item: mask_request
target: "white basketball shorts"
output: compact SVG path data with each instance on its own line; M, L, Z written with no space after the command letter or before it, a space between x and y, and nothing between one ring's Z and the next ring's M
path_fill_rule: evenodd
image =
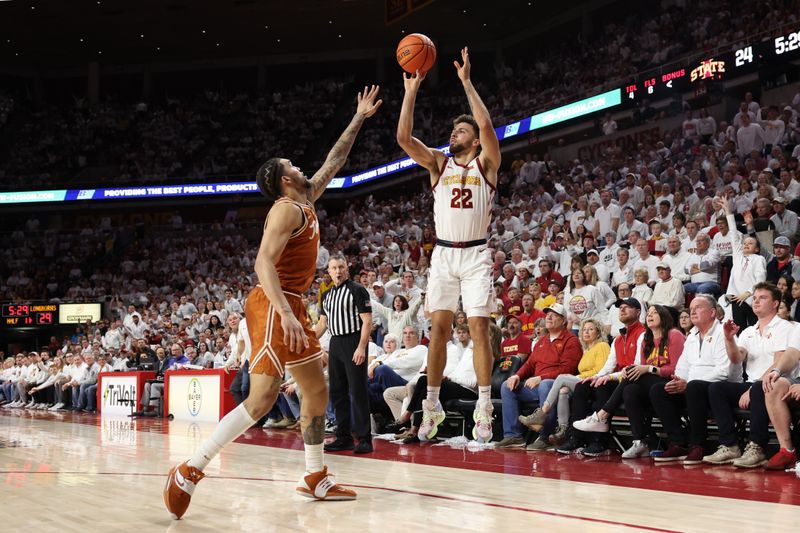
M490 252L485 245L468 248L451 248L440 246L435 247L432 256L425 304L427 311L431 313L444 310L454 312L458 310L459 297L461 297L463 308L468 317L489 317L495 310L496 301L492 284L492 261Z

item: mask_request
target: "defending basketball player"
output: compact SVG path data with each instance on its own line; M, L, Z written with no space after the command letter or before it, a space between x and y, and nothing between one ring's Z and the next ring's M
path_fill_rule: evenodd
M415 99L426 74L404 75L405 92L397 132L398 143L411 158L429 171L434 199L434 216L437 244L432 255L426 305L433 318L427 365L428 385L427 396L423 403L423 420L418 433L419 440L431 440L446 416L438 399L446 358L446 343L450 339L453 320L460 296L467 316L474 347L474 364L480 393L474 416L476 424L473 435L480 442L489 442L492 436L492 406L490 397L492 360L489 338L489 322L494 303L491 273L491 258L486 243L501 156L499 144L487 109L470 80L470 62L466 46L461 53L463 63L453 62L464 88L472 114L456 117L450 139L450 157L441 151L431 148L412 136Z
M285 368L289 368L304 394L300 420L305 449L306 470L296 489L301 496L321 500L353 500L356 493L337 484L323 463L324 416L328 395L322 367L322 351L311 327L300 295L308 290L314 278L319 238L319 228L313 204L344 164L363 122L377 111L383 101L375 99L380 88L373 86L358 93L356 114L329 153L322 167L310 180L287 159L271 158L259 169L256 178L261 193L274 203L268 214L255 266L259 283L248 295L245 313L252 346L249 397L222 419L214 431L189 460L171 469L163 495L165 504L173 518L178 519L185 513L197 483L204 477L203 470L222 449L254 424L270 410L277 399Z

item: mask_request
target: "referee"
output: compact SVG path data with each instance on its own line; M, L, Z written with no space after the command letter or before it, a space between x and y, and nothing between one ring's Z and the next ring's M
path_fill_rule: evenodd
M352 450L356 453L369 453L373 451L368 397L366 353L372 327L372 318L370 296L365 288L349 279L348 264L343 255L333 255L328 262L328 271L335 285L323 295L320 318L314 331L320 338L328 328L331 334L328 369L329 373L330 397L335 413L337 428L335 441L325 445L325 450L330 452ZM358 442L355 446L354 437Z

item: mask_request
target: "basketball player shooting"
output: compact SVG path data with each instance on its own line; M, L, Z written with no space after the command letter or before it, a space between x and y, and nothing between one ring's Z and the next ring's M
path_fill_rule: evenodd
M439 150L428 147L412 135L415 99L426 73L404 74L405 96L402 104L397 133L398 144L413 160L429 171L434 200L434 218L437 242L432 255L426 305L433 318L427 365L428 386L426 399L422 401L423 419L417 436L422 441L433 439L445 416L439 397L446 356L446 343L450 339L453 320L460 296L467 316L474 347L474 363L479 389L479 397L474 414L475 426L473 437L480 442L489 442L492 436L491 372L492 360L489 338L489 320L495 304L491 274L491 257L486 245L487 230L491 222L492 205L501 157L499 143L487 109L470 80L470 60L466 46L461 52L462 62L454 61L457 74L463 85L473 115L462 115L454 120L450 141L450 158Z
M189 460L171 468L163 494L165 505L173 518L178 519L186 512L196 485L204 476L203 471L221 449L251 427L271 409L277 399L285 368L289 368L303 392L300 421L305 448L306 470L295 490L302 496L319 500L351 500L356 498L355 492L337 484L323 463L324 416L328 395L322 367L322 351L312 329L300 296L310 288L315 272L320 233L313 203L322 195L330 181L343 166L364 121L375 113L382 103L377 97L379 87L373 86L358 94L356 114L329 153L322 167L310 180L289 159L271 158L257 171L256 181L262 194L274 203L269 211L255 265L259 283L248 295L245 312L253 353L250 368L250 393L244 401L221 420L211 435Z

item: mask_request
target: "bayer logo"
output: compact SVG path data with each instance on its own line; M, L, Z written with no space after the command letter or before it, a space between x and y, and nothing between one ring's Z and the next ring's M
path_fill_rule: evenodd
M198 378L192 378L188 384L187 395L188 410L192 416L197 416L200 411L202 403L202 388Z

